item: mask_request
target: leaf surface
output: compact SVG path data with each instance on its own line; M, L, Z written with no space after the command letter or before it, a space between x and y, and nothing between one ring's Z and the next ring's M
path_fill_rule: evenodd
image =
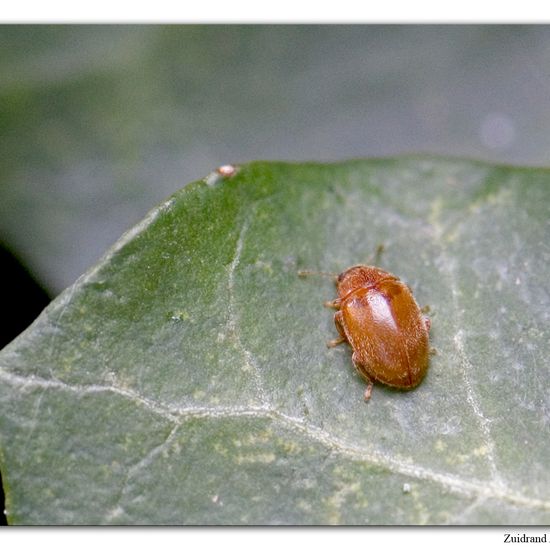
M26 332L0 352L0 463L7 496L8 522L16 524L542 524L550 522L550 457L548 377L550 290L550 171L505 167L455 160L417 157L324 164L253 163L241 166L234 177L212 176L183 188L123 236L101 261L55 300ZM370 403L363 402L364 382L354 373L349 346L327 349L324 342L336 336L331 313L321 303L335 295L330 279L297 277L299 269L339 272L351 265L367 262L379 243L387 247L380 264L410 285L419 304L432 306L431 341L438 351L421 386L407 393L376 385Z

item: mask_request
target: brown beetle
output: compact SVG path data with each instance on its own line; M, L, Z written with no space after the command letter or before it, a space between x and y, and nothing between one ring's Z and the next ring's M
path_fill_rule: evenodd
M393 274L372 266L360 265L349 268L336 277L338 298L324 304L338 310L333 317L340 337L327 343L330 348L347 341L353 349L352 360L355 368L368 385L364 395L366 401L370 398L374 381L402 389L411 389L419 384L427 370L430 351L429 340L430 319L425 316L417 304L410 289ZM310 272L301 272L302 276Z

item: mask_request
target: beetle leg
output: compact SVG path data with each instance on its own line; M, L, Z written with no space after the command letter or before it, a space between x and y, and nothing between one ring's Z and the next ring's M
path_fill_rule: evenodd
M333 339L328 341L326 345L327 345L328 348L336 347L338 345L347 341L345 338L341 337L339 338Z
M341 338L345 341L347 341L347 336L344 329L343 322L343 316L341 311L339 311L334 314L334 319L335 325L339 333Z
M367 386L364 393L364 399L365 401L369 401L370 399L373 387L373 383L374 382L370 381Z
M352 361L355 368L358 373L367 383L367 387L364 393L364 400L367 401L370 399L374 383L370 378L365 372L357 361L355 355L355 351L352 356Z
M336 339L331 340L327 342L327 347L331 348L348 341L344 330L342 324L342 314L340 310L334 314L334 319L335 325L339 333L340 337Z
M435 347L431 347L429 350L429 355L437 355L438 353L436 348Z
M419 309L423 313L429 313L431 309L429 305L426 305Z
M334 300L330 301L326 301L322 304L326 307L337 309L340 309L340 299L336 299Z

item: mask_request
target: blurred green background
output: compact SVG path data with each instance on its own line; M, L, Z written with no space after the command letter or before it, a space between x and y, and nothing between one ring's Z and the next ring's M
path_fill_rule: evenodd
M222 26L0 26L0 239L28 268L51 297L56 295L96 261L121 233L141 219L150 208L188 182L203 177L220 164L261 159L330 161L350 158L424 152L525 164L549 165L550 141L550 26L278 26L274 25Z

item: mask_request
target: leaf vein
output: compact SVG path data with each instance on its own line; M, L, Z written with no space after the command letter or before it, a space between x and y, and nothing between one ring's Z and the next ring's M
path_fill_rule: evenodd
M550 501L532 498L509 490L500 483L494 481L490 483L480 480L468 480L420 466L352 444L316 426L306 422L301 418L288 415L266 405L255 407L172 407L144 397L131 390L114 386L90 385L72 385L56 380L46 380L33 375L27 378L0 369L0 378L9 383L23 387L35 387L70 391L78 394L112 392L143 406L173 423L172 429L164 442L154 448L142 459L131 468L128 478L134 475L142 468L150 464L165 449L172 443L181 424L187 420L203 418L208 419L223 419L245 417L270 419L291 428L328 448L353 460L360 461L420 480L435 482L452 492L480 498L502 499L516 505L550 510Z
M259 368L252 353L245 346L240 335L240 326L235 294L235 274L240 263L245 238L249 228L252 213L243 224L237 240L234 256L229 268L228 279L228 287L229 295L228 306L229 318L227 328L237 347L244 357L245 367L251 372L254 378L255 387L261 403L265 405L268 401L263 385Z
M459 290L452 260L448 257L447 249L444 243L444 233L448 232L449 228L445 229L441 221L441 204L436 201L432 206L431 221L435 231L435 241L440 249L447 280L451 291L451 299L455 323L457 329L453 340L460 363L461 371L466 391L466 398L477 420L482 437L487 449L486 458L493 483L505 491L505 485L497 469L495 458L495 446L490 427L490 421L484 414L471 382L469 374L474 368L467 356L463 343L462 316L458 301Z

